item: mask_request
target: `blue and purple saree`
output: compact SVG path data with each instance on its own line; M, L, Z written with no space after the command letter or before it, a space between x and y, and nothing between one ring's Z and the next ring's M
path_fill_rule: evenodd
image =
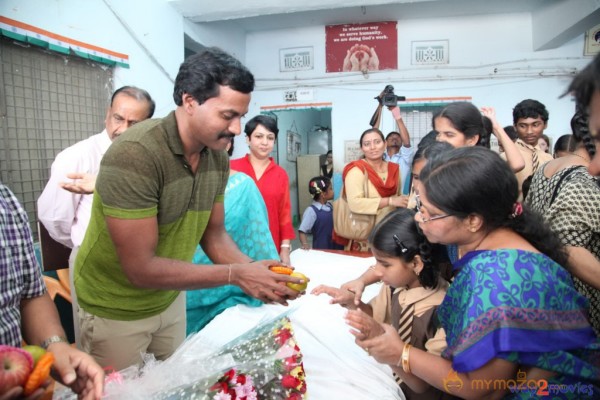
M471 251L454 264L457 273L438 312L442 325L446 330L448 346L442 357L451 360L453 369L459 372L468 372L478 369L494 358L501 358L524 367L533 366L557 373L548 384L578 384L573 393L561 393L558 398L599 398L600 394L597 390L592 394L576 393L582 384L590 388L592 383L597 385L600 378L600 344L588 320L588 301L573 286L570 274L562 267L543 254L512 249ZM512 393L518 398L529 394Z

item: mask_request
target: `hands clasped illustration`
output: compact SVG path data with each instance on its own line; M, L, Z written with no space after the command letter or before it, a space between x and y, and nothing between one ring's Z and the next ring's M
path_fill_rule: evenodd
M374 47L370 47L362 44L355 44L347 50L346 56L344 59L342 69L343 72L360 71L374 71L379 69L379 59Z

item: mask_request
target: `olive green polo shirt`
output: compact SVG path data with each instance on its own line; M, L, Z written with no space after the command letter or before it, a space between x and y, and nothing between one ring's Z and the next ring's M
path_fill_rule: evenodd
M207 225L213 205L224 200L224 191L229 173L229 160L225 151L202 150L198 171L193 174L183 155L183 147L179 136L174 111L165 118L144 121L133 126L113 143L102 160L93 200L91 220L76 259L74 279L79 305L88 312L100 317L118 320L135 320L149 317L164 311L177 297L179 291L140 288L131 284L123 271L105 221L106 217L129 219L156 218L158 226L158 243L155 256L190 262Z

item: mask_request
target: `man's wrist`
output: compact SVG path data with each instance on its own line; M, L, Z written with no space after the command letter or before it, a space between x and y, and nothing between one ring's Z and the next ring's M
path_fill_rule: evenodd
M49 337L42 342L40 346L41 347L47 350L49 346L55 343L64 343L69 344L69 343L66 337L61 335L54 335Z

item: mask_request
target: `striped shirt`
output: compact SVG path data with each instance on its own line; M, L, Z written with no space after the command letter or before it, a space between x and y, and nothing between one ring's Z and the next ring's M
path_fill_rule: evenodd
M14 195L8 188L0 182L0 344L20 347L22 342L21 329L21 319L20 308L22 300L38 297L44 294L45 290L40 267L35 257L34 247L27 214Z

